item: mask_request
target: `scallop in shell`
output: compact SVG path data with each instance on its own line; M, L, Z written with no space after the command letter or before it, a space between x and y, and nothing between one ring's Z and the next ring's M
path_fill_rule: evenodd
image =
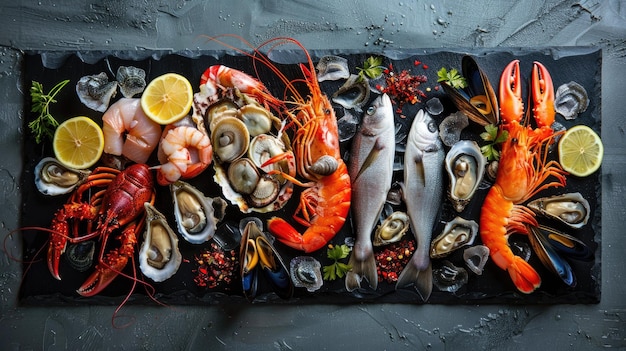
M111 98L115 96L118 83L114 81L109 83L106 73L102 72L96 75L90 75L80 78L76 85L76 92L81 102L91 109L101 112L105 112L109 105Z
M584 87L576 82L572 81L570 82L559 86L555 94L555 98L554 105L556 112L563 116L566 119L570 120L575 118L580 113L585 112L589 104L589 100L588 95Z
M88 170L79 170L66 167L61 164L57 159L50 157L45 157L35 166L35 184L37 188L42 194L54 196L68 193L75 189L78 185L83 183L92 172Z
M193 186L180 180L170 185L170 189L174 204L174 213L179 232L185 240L193 244L200 244L211 239L215 233L217 223L223 218L216 218L216 212L213 207L219 207L224 205L224 201L220 198L209 198ZM218 214L222 217L223 213Z
M449 179L448 196L457 212L461 212L470 201L478 188L485 172L486 160L482 154L480 148L475 141L462 140L453 145L453 146L447 154L445 160L445 166Z
M528 207L534 211L547 217L555 219L573 228L580 228L586 224L590 216L590 206L588 202L579 192L574 193L569 193L536 199L528 203Z
M448 255L452 252L460 247L467 245L471 245L478 233L478 224L472 220L467 220L460 217L456 217L451 221L446 224L442 232L431 242L430 253L430 258L440 258Z
M138 94L142 93L146 86L146 74L144 70L140 68L132 66L120 66L117 71L116 78L121 92L123 96L127 98L131 98Z
M385 219L382 224L378 226L374 234L373 243L374 246L380 246L390 244L399 241L407 232L410 226L409 216L405 212L397 211L394 212Z
M182 256L178 247L178 238L167 222L165 216L149 203L144 204L146 212L146 228L144 232L144 239L139 252L139 265L143 274L156 282L161 282L169 278L175 274L180 266L182 260Z

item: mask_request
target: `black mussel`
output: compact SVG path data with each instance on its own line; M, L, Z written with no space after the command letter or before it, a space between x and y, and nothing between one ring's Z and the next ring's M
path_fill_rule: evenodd
M529 240L533 249L537 256L545 267L560 278L564 283L571 287L576 286L576 279L572 269L568 262L563 257L559 255L555 248L553 247L545 234L544 230L533 226L529 226Z
M509 244L512 251L513 251L514 255L519 256L527 262L530 258L532 254L532 250L528 243L524 241L519 240L512 238L509 239Z
M95 249L95 242L91 240L74 244L68 245L66 257L68 262L72 268L80 272L83 272L87 270L92 266Z
M468 282L468 273L464 268L455 266L454 264L444 259L443 264L440 268L433 269L433 283L440 291L454 292L458 291L460 288Z
M540 225L538 229L552 247L558 252L568 258L584 261L589 261L593 259L594 253L591 248L579 239L575 237L544 225Z
M224 251L228 251L236 249L240 245L241 239L241 232L236 224L229 222L225 222L218 226L213 239Z
M463 57L462 62L462 73L467 82L467 88L457 89L444 82L440 83L444 90L451 98L457 108L468 116L473 121L481 125L497 124L499 120L499 109L496 95L490 83L486 74L482 71L473 57L468 55Z

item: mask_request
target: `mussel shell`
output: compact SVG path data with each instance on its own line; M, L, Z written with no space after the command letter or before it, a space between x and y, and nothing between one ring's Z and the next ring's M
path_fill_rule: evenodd
M81 242L74 244L68 244L67 248L66 259L70 266L74 269L80 272L84 272L91 268L93 261L95 250L95 243L92 239L87 241Z
M430 248L430 258L440 258L448 255L459 248L473 243L478 233L478 224L472 220L467 220L460 217L455 217L453 220L447 223L442 231L436 238L432 240Z
M384 220L382 224L377 227L372 242L374 246L380 246L389 244L400 241L404 235L408 232L410 225L409 217L405 212L397 211L391 214Z
M542 229L531 226L529 235L528 236L533 250L544 266L561 279L566 284L571 287L576 286L576 278L572 269L568 262L561 256L558 253L550 243L547 236L545 234Z
M499 119L499 109L496 95L491 85L487 76L478 65L472 56L467 55L462 58L462 74L466 79L468 86L463 89L456 89L445 82L440 83L444 90L450 97L459 110L466 114L471 120L483 126L490 124L498 125Z
M222 218L216 218L213 201L224 201L218 198L212 199L207 197L197 189L188 183L180 180L170 185L170 190L174 204L174 214L177 224L178 230L185 240L193 244L200 244L210 240L213 236L217 226L217 222Z
M83 183L92 172L88 170L79 170L66 167L60 163L57 159L50 157L44 158L36 165L34 173L35 179L35 184L37 188L42 194L47 195L54 196L68 193L72 191L79 185Z
M579 192L574 193L569 193L540 198L532 201L528 203L528 207L537 213L556 220L570 227L578 229L582 227L587 223L590 216L590 206L588 202Z
M461 212L470 201L478 189L484 175L487 162L478 145L475 141L462 140L453 145L453 146L447 154L444 163L449 179L448 196L454 207L457 212Z
M182 261L182 256L178 247L178 238L167 222L165 216L149 203L144 204L146 212L146 228L144 232L144 239L139 252L139 265L143 274L156 282L161 282L168 279L174 275L178 270Z

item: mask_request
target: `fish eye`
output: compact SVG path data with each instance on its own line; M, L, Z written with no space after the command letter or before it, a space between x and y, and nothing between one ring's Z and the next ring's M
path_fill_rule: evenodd
M373 115L375 113L376 109L374 106L371 106L367 108L366 113L369 115Z
M331 114L331 110L327 108L328 109L324 109L324 113L327 115L330 115Z
M437 127L436 123L434 121L430 121L428 124L428 128L430 132L436 132L438 128Z
M517 144L518 143L518 139L516 138L512 138L511 141L513 144Z

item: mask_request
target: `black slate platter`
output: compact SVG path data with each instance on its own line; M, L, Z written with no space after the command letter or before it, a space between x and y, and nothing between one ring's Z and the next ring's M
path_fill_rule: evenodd
M526 295L516 291L507 274L489 261L482 276L469 273L469 282L453 293L441 291L435 287L428 303L447 304L504 303L526 304L597 303L600 299L600 171L581 179L569 175L565 189L549 189L537 196L579 191L591 204L592 214L589 223L581 229L567 231L589 246L596 255L591 261L569 261L577 278L576 287L568 287L542 265L534 254L529 261L542 277L542 285L536 292ZM82 76L106 72L110 80L115 80L115 72L119 66L135 66L145 69L148 81L166 72L175 72L187 77L197 93L200 76L209 65L222 64L256 75L250 57L208 53L194 58L173 54L142 60L126 60L110 55L94 63L86 63L77 55L71 55L57 69L45 68L40 54L27 54L24 58L24 86L29 88L32 80L42 83L46 92L59 81L69 78L70 82L61 92L50 112L61 121L79 115L89 116L101 125L102 113L87 108L78 99L74 86ZM22 303L31 305L118 304L132 290L132 281L120 276L96 298L82 298L75 292L91 271L82 273L75 271L63 260L60 268L62 281L55 280L48 271L46 260L48 233L42 231L26 230L21 232L24 244L24 276L19 295ZM502 68L513 59L520 59L525 102L532 61L541 61L550 71L555 87L574 81L585 87L590 96L590 106L572 122L557 116L557 121L567 128L582 123L600 132L600 89L601 51L587 50L581 53L556 59L544 52L486 52L474 57L496 88ZM184 259L176 275L162 283L150 282L159 301L169 304L196 304L225 303L243 300L239 275L236 271L232 282L210 289L198 286L194 281L198 268L196 258L202 250L209 249L210 243L195 246L180 239L179 246ZM457 108L437 85L437 70L442 67L460 69L463 53L442 51L425 54L405 53L400 60L385 58L384 66L392 65L395 72L406 70L415 75L424 74L429 81L419 86L427 96L415 104L406 104L395 116L396 122L408 129L416 112L430 99L439 98L444 106L444 112L434 117L438 124ZM41 158L54 155L49 140L37 146L26 124L36 116L29 112L31 105L29 94L24 94L24 169L22 181L23 205L21 215L21 225L48 228L56 210L67 200L67 195L51 197L40 194L34 186L33 169ZM293 298L287 301L279 300L269 289L255 300L275 303L356 303L365 302L422 303L413 290L395 291L395 284L381 281L376 291L363 290L350 293L345 290L343 278L333 281L326 281L320 290L312 293L297 287ZM220 189L213 180L214 169L210 166L204 173L189 182L209 196L221 196ZM157 186L156 206L166 215L171 226L175 228L170 195L167 187ZM483 200L491 183L486 183L460 216L478 221ZM270 71L258 65L258 78L277 96L282 96L283 86ZM440 233L445 223L457 215L446 197L442 203L432 237ZM343 228L329 243L336 245L349 242L352 232L349 217ZM224 222L236 225L240 219L251 215L241 213L236 206L229 205ZM441 267L445 259L463 268L462 249L445 258L433 260L433 269ZM130 303L153 304L143 286L137 285ZM462 138L482 142L479 136L484 129L474 123L463 131ZM370 54L345 54L352 74ZM291 62L277 65L290 79L301 78L298 66ZM289 204L274 214L290 220L299 193L297 189ZM303 254L276 242L276 247L286 261ZM330 97L343 82L320 82L323 91ZM324 248L311 254L324 266L331 264ZM275 51L273 57L295 57L288 52ZM527 238L517 235L510 238L528 245ZM543 223L565 230L547 219L539 219ZM410 232L401 244L406 246L413 238ZM133 268L130 263L123 272L133 276ZM159 164L154 154L147 163L154 165ZM344 112L339 105L334 105L339 118ZM402 181L402 172L395 172L396 181ZM270 215L252 214L265 221ZM348 141L341 145L343 151L350 149ZM393 208L401 211L405 206L399 205ZM479 236L473 244L480 244Z

